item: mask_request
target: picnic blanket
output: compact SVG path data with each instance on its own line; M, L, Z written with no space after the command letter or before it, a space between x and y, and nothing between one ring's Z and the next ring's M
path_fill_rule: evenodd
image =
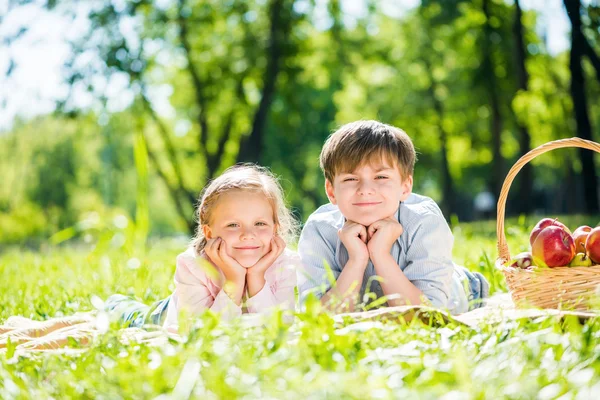
M414 318L419 318L425 323L441 325L453 322L474 328L483 323L490 324L498 324L509 321L526 319L530 320L545 317L554 317L561 320L569 316L574 316L582 323L591 318L600 317L600 311L583 312L579 311L568 311L552 309L523 308L516 308L508 293L501 293L487 299L484 306L460 315L453 315L442 310L423 306L402 306L382 308L365 312L341 314L337 315L336 319L341 321L346 317L351 317L358 322L365 321L373 321L400 320L409 322Z
M409 322L416 318L435 326L443 326L449 323L454 323L476 329L479 324L498 324L509 321L547 317L562 319L572 315L581 322L600 316L600 312L588 312L530 309L516 309L508 294L498 294L488 299L483 307L455 316L441 310L422 306L403 306L382 308L370 311L341 314L335 315L334 320L340 325L339 332L366 328L373 322L381 323L387 321ZM37 321L17 316L11 317L0 326L0 353L6 352L9 346L14 346L15 355L34 352L76 352L85 351L85 347L90 345L97 336L106 332L108 321L103 321L95 311L66 317L55 318L44 321ZM119 331L119 337L122 343L143 343L160 346L171 340L182 341L179 335L170 333L158 326L146 328L124 328ZM245 322L251 325L260 324L259 315L245 315ZM349 319L354 323L348 324L343 322Z

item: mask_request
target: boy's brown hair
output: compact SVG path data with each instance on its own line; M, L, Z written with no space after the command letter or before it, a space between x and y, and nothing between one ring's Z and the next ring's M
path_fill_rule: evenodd
M335 176L340 173L353 171L366 162L372 161L375 156L379 156L381 160L385 159L392 165L397 164L403 180L413 174L416 157L416 152L410 137L401 129L373 120L362 120L346 124L330 135L323 146L320 157L320 165L326 179L333 183Z

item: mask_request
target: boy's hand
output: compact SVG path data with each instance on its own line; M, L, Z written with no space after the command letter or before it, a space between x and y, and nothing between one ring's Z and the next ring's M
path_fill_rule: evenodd
M338 235L348 252L350 260L354 261L365 267L367 266L369 259L369 252L367 246L367 228L364 226L353 221L347 220L342 228L338 231Z
M389 255L394 242L398 239L403 232L403 226L393 217L389 217L384 219L376 221L369 226L367 230L368 240L367 246L370 259L375 263L375 259L382 256Z
M236 283L234 284L244 283L246 276L246 269L241 265L226 252L226 242L219 237L213 239L209 239L205 247L205 251L212 262L216 264L219 269L225 274L226 281Z
M264 276L265 271L268 269L283 252L286 246L285 241L276 234L271 241L271 250L264 255L251 267L247 269L247 273L249 276L252 275Z

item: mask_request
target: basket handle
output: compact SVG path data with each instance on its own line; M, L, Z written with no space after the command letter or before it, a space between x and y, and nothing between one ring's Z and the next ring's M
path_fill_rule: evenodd
M531 150L520 158L513 166L508 173L501 190L497 205L497 243L499 258L503 264L510 259L510 253L507 245L504 227L505 209L506 201L510 187L515 177L525 164L540 155L549 151L560 148L573 147L577 147L591 150L600 153L600 144L589 140L575 137L548 142Z

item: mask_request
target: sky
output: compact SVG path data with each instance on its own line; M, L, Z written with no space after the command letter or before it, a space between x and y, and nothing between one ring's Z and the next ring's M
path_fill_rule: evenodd
M79 1L71 2L69 7L78 17L73 20L41 7L45 0L37 0L26 6L15 8L8 13L8 0L0 0L0 132L9 130L16 116L26 119L53 112L56 98L64 97L68 90L61 72L62 65L69 59L70 49L68 42L82 35L87 29L89 25L85 17L92 1ZM522 7L527 10L533 8L540 13L540 26L552 28L545 30L548 51L554 55L569 48L569 34L570 24L561 0L521 0ZM105 87L109 98L108 107L109 111L117 111L126 107L134 97L127 88L127 80L123 77L116 76L111 82L100 81L96 82L99 87ZM387 14L400 16L420 2L417 0L382 0L382 6ZM168 102L169 88L156 88L151 95L153 104L160 114L167 116L172 112ZM364 14L365 2L355 0L343 0L342 4L351 21L352 15L360 15ZM82 88L73 92L74 102L80 107L90 107L93 103L93 98ZM6 39L19 31L24 26L29 30L17 40L11 43L6 43ZM323 8L325 0L317 0L317 4ZM158 6L170 0L158 0ZM10 77L6 79L6 71L12 70ZM112 0L116 5L125 0ZM319 14L315 23L319 23Z

